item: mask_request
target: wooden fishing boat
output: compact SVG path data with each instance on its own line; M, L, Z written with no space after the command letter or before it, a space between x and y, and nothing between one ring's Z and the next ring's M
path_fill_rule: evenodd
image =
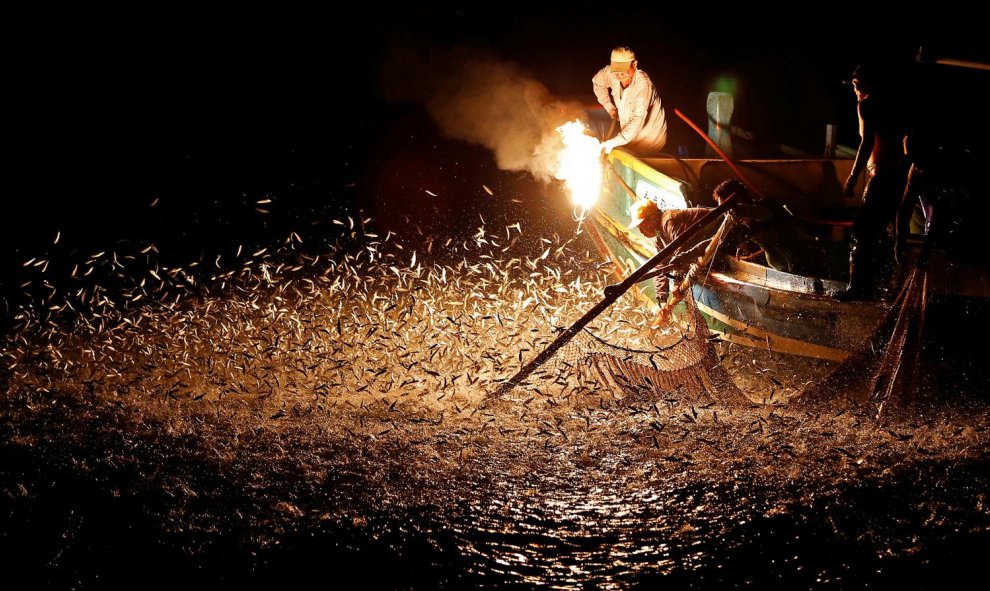
M842 181L849 175L852 159L812 159L740 160L732 163L760 193L783 204L794 216L794 223L809 229L824 248L829 263L823 277L800 276L775 269L758 257L751 260L724 251L716 255L711 268L700 275L693 288L695 299L711 330L725 340L778 352L837 361L844 359L871 333L891 306L896 289L896 277L892 277L888 294L869 301L842 301L834 296L846 286L848 274L849 232L858 201L842 196ZM653 242L629 227L631 204L643 196L658 201L664 207L714 206L712 191L721 181L738 175L724 159L638 158L618 148L607 157L608 174L600 201L591 214L591 234L601 252L615 262L617 275L628 274L658 252ZM931 311L942 337L963 338L976 321L986 321L990 293L990 277L984 257L954 258L952 249L935 248L928 266L929 299L937 306ZM637 285L644 294L657 301L651 280ZM911 241L917 251L923 239L919 235Z

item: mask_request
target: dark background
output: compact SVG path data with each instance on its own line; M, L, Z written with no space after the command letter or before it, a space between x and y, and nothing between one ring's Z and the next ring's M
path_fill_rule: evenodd
M856 6L795 6L793 10L712 7L699 3L674 7L666 3L496 3L450 7L400 6L371 2L324 13L261 10L226 12L171 7L158 14L139 15L114 11L21 15L11 23L19 38L8 83L9 176L4 203L2 242L6 288L18 280L8 274L30 258L57 257L57 250L102 248L119 240L154 243L162 251L249 247L297 231L317 240L323 223L340 216L372 216L396 227L425 224L457 233L486 213L510 224L530 204L553 192L524 173L498 170L487 148L442 136L421 105L386 101L377 78L394 47L484 50L521 66L558 98L594 104L590 79L616 44L630 44L659 88L670 122L670 146L683 145L697 156L705 143L671 113L677 107L704 128L705 97L727 77L736 81L734 122L772 144L785 144L816 155L823 150L826 124L837 124L840 144L856 146L855 101L850 88L841 82L859 61L881 62L905 90L913 115L955 140L979 144L985 123L987 72L915 62L920 47L930 55L987 61L985 36L975 15L943 3L915 13L870 12ZM479 197L482 183L496 193L488 202Z

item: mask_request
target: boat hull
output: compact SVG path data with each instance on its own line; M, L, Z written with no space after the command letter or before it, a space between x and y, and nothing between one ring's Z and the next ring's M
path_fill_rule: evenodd
M840 179L847 176L851 160L791 160L745 161L736 163L761 193L786 205L798 219L818 225L817 235L830 253L832 268L824 278L794 275L722 254L692 287L695 299L711 330L725 340L772 351L836 361L844 359L864 342L891 308L890 298L864 301L841 301L833 296L845 287L848 270L848 233L857 203L842 196ZM615 263L616 277L626 276L656 254L655 245L635 230L628 230L630 205L643 196L673 206L710 206L712 188L735 173L720 160L640 159L616 149L608 159L610 170L601 202L593 214L593 236L600 251ZM962 264L948 259L943 252L935 251L927 272L934 317L952 325L939 327L942 334L961 335L972 315L985 318L990 294L990 275L981 264ZM657 302L652 280L638 285L643 296Z
M694 295L699 308L708 321L710 329L729 341L773 351L838 361L843 359L872 332L890 306L880 301L842 302L826 295L786 289L784 284L757 278L755 265L730 260L730 267L723 271L709 273L704 281L693 286ZM764 267L768 275L780 273ZM804 278L792 276L797 284Z

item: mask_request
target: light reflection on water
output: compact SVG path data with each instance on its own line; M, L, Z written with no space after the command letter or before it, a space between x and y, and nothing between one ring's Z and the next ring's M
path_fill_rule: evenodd
M557 492L551 499L508 499L509 506L483 514L476 511L472 529L463 532L466 553L476 561L479 574L484 575L485 564L506 566L505 575L518 576L529 582L551 581L561 585L591 582L601 585L614 584L639 572L664 573L676 565L676 556L667 542L678 536L678 529L664 512L666 504L644 500L647 490L626 499L600 490ZM492 569L491 577L501 574Z
M859 423L855 417L804 417L787 439L802 455L780 454L800 466L798 470L770 452L765 439L730 455L693 453L691 462L683 460L702 439L728 445L738 427L755 418L743 412L727 415L732 422L719 441L709 425L696 425L691 436L660 451L651 443L617 442L609 452L597 448L634 426L627 418L615 419L604 439L572 437L572 445L545 447L545 440L512 438L491 442L461 466L443 488L426 493L431 508L418 518L431 524L430 530L456 548L456 557L439 558L443 580L463 582L474 588L524 588L531 585L563 589L616 589L658 584L696 588L758 585L762 587L845 588L850 585L931 581L935 576L952 578L976 548L990 540L990 511L975 510L973 494L990 481L984 462L962 454L949 441L959 422L913 426L913 433L932 447L895 445L893 436L850 429ZM834 448L866 452L867 461L858 464ZM522 456L530 462L526 471L517 468ZM413 483L411 488L422 501L423 488ZM780 414L780 425L799 415ZM971 532L960 538L959 527Z

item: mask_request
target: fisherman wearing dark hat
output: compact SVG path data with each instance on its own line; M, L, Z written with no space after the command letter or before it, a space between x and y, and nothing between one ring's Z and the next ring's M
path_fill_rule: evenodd
M771 198L753 199L746 185L737 179L727 179L715 187L712 197L720 204L733 195L737 195L739 203L736 209L737 224L726 241L737 248L737 254L748 242L758 247L767 263L771 268L788 273L820 278L827 276L827 256L824 248L811 232L780 202Z
M866 172L866 183L862 195L862 205L854 218L851 241L848 288L837 297L849 300L872 298L881 271L891 273L894 262L893 256L883 257L878 266L876 245L884 239L888 224L894 221L904 190L907 170L904 155L905 126L900 114L884 91L876 72L868 65L858 65L845 83L851 84L856 96L860 140L850 174L843 187L843 193L850 198L855 197L855 188L861 173Z

